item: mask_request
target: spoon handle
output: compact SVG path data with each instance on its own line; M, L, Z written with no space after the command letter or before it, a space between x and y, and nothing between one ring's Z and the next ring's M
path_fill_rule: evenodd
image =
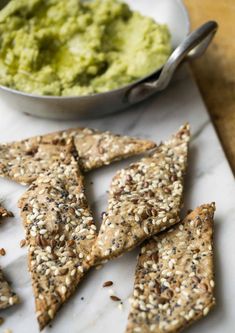
M128 93L127 98L130 103L135 103L140 101L148 97L158 91L160 91L166 88L170 82L175 71L182 61L194 59L200 56L205 52L207 48L214 36L218 28L218 24L214 21L208 21L187 36L173 52L163 67L159 76L158 79L152 82L143 82L131 88Z

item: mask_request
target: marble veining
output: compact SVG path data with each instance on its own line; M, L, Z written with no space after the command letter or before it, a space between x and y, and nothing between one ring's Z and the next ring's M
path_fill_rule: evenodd
M128 110L104 118L81 121L66 122L41 119L22 114L10 109L0 101L0 142L6 142L48 132L76 126L87 126L129 135L134 135L152 139L158 142L165 139L187 120L191 123L193 135L190 150L189 170L185 183L185 197L184 211L199 204L215 201L217 205L215 224L215 258L217 306L206 318L189 328L187 332L196 333L200 331L204 333L234 333L235 303L235 284L234 279L235 263L234 259L235 247L234 237L235 233L235 207L234 202L235 192L233 176L199 93L188 69L184 67L177 74L173 82L167 90ZM120 258L108 263L100 270L91 270L78 289L76 293L62 309L50 327L46 328L44 332L59 333L67 332L76 333L102 333L106 332L119 333L124 332L126 324L129 305L127 300L131 296L136 261L137 249ZM0 263L22 300L21 304L4 311L0 315L5 318L5 322L0 328L0 332L4 332L5 328L10 328L13 333L28 333L39 332L34 311L34 303L30 279L27 269L27 249L19 246L19 241L25 237L17 206L17 200L24 191L25 187L0 178L0 196L7 208L13 211L15 215L15 219L7 219L0 227L0 247L4 247L7 253L5 257L0 257ZM86 178L87 194L98 226L101 212L105 210L107 202L107 191L112 177L116 171L134 161L137 157L91 172ZM110 279L115 283L111 289L124 301L123 310L118 309L117 304L109 299L108 288L102 288L102 283Z

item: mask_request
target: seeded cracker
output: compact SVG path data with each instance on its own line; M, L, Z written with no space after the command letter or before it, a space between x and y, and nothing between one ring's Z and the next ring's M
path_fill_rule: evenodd
M83 179L75 159L72 156L69 164L60 163L55 163L48 172L38 178L29 188L19 201L19 205L25 228L29 254L29 269L31 273L38 321L41 329L45 327L50 320L54 318L57 312L62 305L74 292L85 273L89 268L88 262L92 245L96 238L96 229L87 202L84 192Z
M139 161L120 171L116 174L112 181L109 197L107 212L103 216L103 220L100 231L92 252L96 263L114 257L118 256L134 247L153 235L178 222L181 205L183 188L183 178L187 164L188 144L190 136L189 130L189 126L185 125L168 141L163 144L160 144L152 155Z
M0 270L0 309L4 309L9 307L20 302L18 297L13 291L9 284L6 280L1 269Z
M0 176L9 178L17 182L25 184L29 184L36 179L38 175L46 170L51 163L50 154L53 156L52 160L58 160L60 155L65 154L67 145L74 141L77 152L80 157L80 166L83 171L88 171L127 157L138 154L155 147L155 143L148 140L143 140L126 136L115 135L109 132L100 132L96 130L85 128L78 128L49 134L42 136L34 137L21 141L0 145Z
M213 266L212 233L215 204L213 203L209 205L203 205L197 208L191 213L179 224L147 241L143 246L140 253L136 270L134 289L133 295L126 333L135 333L139 332L144 333L176 333L181 331L196 320L206 315L215 302L213 294L214 285Z

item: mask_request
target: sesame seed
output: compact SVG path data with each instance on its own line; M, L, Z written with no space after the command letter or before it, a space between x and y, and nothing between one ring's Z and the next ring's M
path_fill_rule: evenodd
M215 284L213 280L210 280L210 285L212 288L216 285Z
M208 314L209 310L209 308L207 307L203 309L203 315L206 316Z
M84 270L82 266L78 266L77 268L82 274L84 271Z
M43 235L47 233L47 230L46 229L42 229L38 232L42 235Z
M12 305L14 304L14 299L15 298L11 297L9 299L9 304Z
M65 235L61 235L59 239L61 242L64 241L65 237Z
M94 238L96 236L92 234L88 235L85 237L90 240Z
M71 279L68 277L66 277L65 282L68 287L71 283Z
M52 320L54 316L54 315L53 311L50 309L49 308L48 313L49 316Z
M61 289L62 294L66 294L67 290L68 289L64 286L62 286Z

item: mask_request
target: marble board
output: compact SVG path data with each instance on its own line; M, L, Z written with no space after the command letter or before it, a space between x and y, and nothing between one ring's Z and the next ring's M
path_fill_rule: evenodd
M10 109L0 101L0 142L7 142L49 132L77 126L86 126L119 133L153 139L157 142L166 139L188 120L191 124L193 136L190 148L189 170L186 179L186 189L184 197L184 211L204 203L215 201L217 206L215 218L215 246L216 292L217 304L213 311L205 318L189 328L186 332L195 333L201 332L206 333L233 333L235 325L235 262L234 258L235 250L235 208L234 201L235 195L234 178L196 85L187 67L183 67L177 74L174 80L166 91L128 110L104 118L82 121L64 122L35 118ZM120 333L125 331L129 306L128 300L131 295L138 248L120 258L106 264L102 269L90 271L78 289L76 293L58 314L51 327L46 328L43 332L58 333L104 333L108 332ZM39 332L34 311L34 302L29 274L27 270L27 249L19 246L20 240L24 238L24 233L17 206L17 201L21 194L25 191L25 187L0 178L0 197L6 207L14 212L15 218L6 220L0 227L0 246L6 249L6 256L0 258L0 263L22 300L21 304L1 312L0 315L6 320L0 328L0 333L9 328L14 333L30 333ZM87 194L98 226L101 212L105 210L107 199L107 192L112 177L117 170L127 165L136 157L95 171L86 176ZM116 303L111 300L107 288L102 288L102 284L108 280L112 280L115 285L111 288L123 301L123 310L119 309Z

